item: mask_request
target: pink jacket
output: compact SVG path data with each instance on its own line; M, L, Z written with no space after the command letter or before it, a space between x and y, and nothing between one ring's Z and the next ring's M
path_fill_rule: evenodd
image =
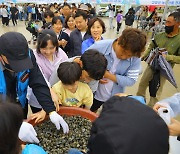
M57 51L54 55L54 60L55 61L51 62L47 59L41 54L37 53L37 51L34 51L34 54L36 58L37 63L40 69L48 82L49 80L49 79L53 71L59 67L59 64L67 60L68 58L65 52L60 48L59 47L58 53Z

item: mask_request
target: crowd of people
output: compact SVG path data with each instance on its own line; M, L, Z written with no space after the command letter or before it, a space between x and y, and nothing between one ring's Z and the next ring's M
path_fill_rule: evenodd
M115 39L104 39L102 35L106 30L106 26L102 19L97 17L93 7L89 4L80 4L78 8L74 4L70 5L65 1L62 6L55 3L48 6L35 6L30 4L19 9L13 3L8 14L7 6L3 5L7 12L7 16L2 16L2 22L8 26L10 14L14 26L17 25L17 15L22 19L34 22L38 20L44 21L42 28L35 23L31 28L35 28L37 35L37 43L35 49L30 49L27 41L24 35L18 32L9 32L5 33L0 36L0 91L1 97L0 112L2 121L7 128L1 129L0 136L0 153L5 154L10 154L17 150L17 153L29 150L36 150L43 154L45 152L41 147L31 144L24 147L20 145L18 138L26 142L35 143L39 142L37 135L32 125L23 121L27 116L29 105L33 113L30 117L37 122L42 122L47 114L58 130L62 127L64 133L69 133L69 126L58 113L60 106L77 107L81 107L96 113L101 106L104 106L98 118L93 124L91 131L91 136L88 143L89 154L110 153L115 154L119 153L158 154L168 154L169 148L168 140L170 135L180 136L180 123L173 118L167 126L157 113L159 109L164 108L171 113L168 118L172 118L179 113L180 101L179 92L170 98L161 101L159 100L166 77L159 75L160 85L156 96L151 97L150 102L145 103L146 97L145 93L148 86L154 75L152 68L148 65L142 76L137 92L137 96L130 96L125 93L125 87L133 87L137 80L141 71L141 61L146 59L150 54L151 50L155 47L153 41L146 50L147 36L143 31L131 27L133 21L127 19L135 20L135 11L131 7L125 17L126 29L122 31L121 35ZM173 66L180 63L180 33L179 29L180 23L180 12L177 11L172 13L167 17L165 25L165 31L157 34L154 38L159 48L165 48L167 52L158 53L168 62ZM117 11L117 33L119 33L123 18L123 10ZM81 152L76 149L70 149L69 154L80 154ZM140 19L147 18L145 14L147 8L143 8ZM14 136L13 140L4 140L6 136ZM109 5L109 9L113 15L114 10L113 6ZM113 140L110 144L108 135ZM111 23L110 29L115 29ZM150 143L154 148L148 148ZM133 143L139 143L138 146Z

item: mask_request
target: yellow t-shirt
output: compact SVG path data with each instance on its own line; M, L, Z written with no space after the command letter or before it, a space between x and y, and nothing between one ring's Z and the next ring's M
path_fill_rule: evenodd
M53 90L58 96L61 101L61 104L64 106L70 106L81 107L79 106L84 105L87 107L85 108L90 108L93 102L93 94L91 90L87 84L80 82L78 82L78 87L75 93L73 93L70 91L64 88L61 81L57 82L52 88Z

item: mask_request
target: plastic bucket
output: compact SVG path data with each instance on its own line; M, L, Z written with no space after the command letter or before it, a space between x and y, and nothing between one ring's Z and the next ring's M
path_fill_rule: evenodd
M58 110L58 114L63 115L71 116L75 115L79 115L83 117L84 118L86 118L89 119L92 123L98 116L96 113L92 112L89 110L81 108L75 107L62 107L61 105L59 112ZM33 125L33 126L39 123L35 123L35 120L27 119L27 122ZM48 116L44 119L47 120L49 117ZM44 121L40 122L41 123Z

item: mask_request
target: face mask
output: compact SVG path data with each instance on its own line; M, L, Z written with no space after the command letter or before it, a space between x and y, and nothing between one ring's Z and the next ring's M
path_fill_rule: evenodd
M171 34L169 33L173 32L174 28L174 24L173 26L165 26L165 31L167 34Z
M9 64L5 63L3 59L2 61L2 65L3 65L5 69L12 71L13 71Z

